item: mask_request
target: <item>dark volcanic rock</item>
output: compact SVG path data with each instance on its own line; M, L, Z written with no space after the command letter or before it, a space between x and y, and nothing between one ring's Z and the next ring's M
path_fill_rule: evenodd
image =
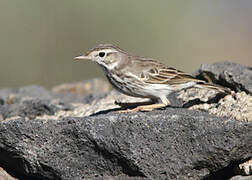
M196 77L202 78L204 76L203 73L205 72L213 82L229 87L234 90L237 91L244 91L250 94L252 94L252 67L248 67L238 64L226 61L224 62L220 62L212 64L202 64L199 70L195 73Z
M120 107L114 103L115 99L119 102L139 102L134 98L129 98L113 91L109 93L106 83L100 80L94 80L57 86L50 91L38 86L29 86L21 88L0 90L0 166L12 176L21 180L68 179L78 180L83 179L199 179L208 180L238 178L244 178L234 175L250 175L250 163L252 156L252 122L250 116L252 109L252 96L243 92L236 93L236 98L230 95L225 96L225 98L208 100L213 94L209 91L181 91L177 100L175 93L169 97L172 103L171 107L153 112L121 114L117 112ZM198 73L198 78L207 73L209 80L229 87L238 91L245 91L251 94L251 69L233 63L226 62L210 65L203 65ZM226 118L213 116L207 113L190 110L182 107L200 109L221 116L225 114ZM6 177L6 173L0 168L0 176ZM194 101L197 97L201 101ZM189 102L190 106L183 106Z
M47 115L53 115L57 112L61 110L67 111L72 109L72 103L84 103L82 104L90 103L94 100L97 100L101 98L106 96L106 91L102 92L101 88L99 92L90 94L90 92L85 95L72 93L58 92L53 92L39 86L33 85L32 86L28 86L20 88L14 88L4 89L0 90L0 120L3 119L9 118L14 116L18 116L30 118L35 118L36 116ZM78 84L79 86L82 85L82 92L87 85L88 89L93 90L96 86L100 87L94 83L95 87L92 87L92 81L90 80ZM95 79L94 82L101 82L103 81ZM70 87L74 88L74 84ZM62 85L61 89L62 91L62 87L66 87Z
M210 173L217 172L223 168L236 165L242 161L252 156L252 123L247 123L225 118L219 118L203 113L180 108L168 108L165 110L158 110L153 112L143 113L139 113L121 114L114 112L102 115L80 118L68 117L56 120L44 119L40 119L30 120L22 118L2 121L0 125L0 165L11 174L26 179L83 179L88 178L92 179L104 177L116 177L122 174L129 179L133 177L152 179L197 179L206 178ZM222 178L225 179L230 178L233 174L231 173Z
M100 99L101 98L107 95L107 94L110 90L110 85L105 81L103 79L95 78L96 79L89 80L85 80L81 82L67 83L59 85L53 87L52 90L57 96L58 97L62 99L66 102L73 102L90 103L94 100Z
M8 105L2 107L2 112L0 111L4 119L9 118L14 116L18 116L32 118L43 115L43 114L52 115L57 111L60 109L55 105L51 103L47 100L35 99L26 99L19 102L21 103Z
M0 115L1 115L3 119L9 118L14 116L18 116L30 118L34 118L45 114L49 115L53 115L56 112L60 110L67 110L71 109L71 105L68 103L66 103L58 98L54 94L40 86L27 86L22 88L16 89L8 89L0 90L0 98L2 103L0 105Z

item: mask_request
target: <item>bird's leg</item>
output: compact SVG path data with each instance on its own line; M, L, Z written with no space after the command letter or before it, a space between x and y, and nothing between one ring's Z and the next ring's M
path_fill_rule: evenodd
M163 98L159 98L161 99L162 103L158 104L154 104L142 105L135 107L137 108L124 110L119 111L119 112L124 113L132 112L147 111L152 111L153 109L157 109L165 107L169 105L170 104L169 100L165 97L161 97Z
M131 107L136 107L142 105L148 105L153 104L153 101L138 102L124 102L126 103L122 102L116 101L114 102L117 106L118 104L121 108L125 109Z
M122 110L118 112L122 113L135 112L143 111L141 112L152 111L154 109L163 108L161 107L166 107L166 105L164 104L152 104L150 105L145 105L137 106L136 108L132 109Z

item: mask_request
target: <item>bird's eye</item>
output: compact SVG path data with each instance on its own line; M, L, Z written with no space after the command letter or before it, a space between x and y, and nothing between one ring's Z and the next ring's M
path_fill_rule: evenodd
M100 52L99 55L99 57L104 57L105 56L105 52Z

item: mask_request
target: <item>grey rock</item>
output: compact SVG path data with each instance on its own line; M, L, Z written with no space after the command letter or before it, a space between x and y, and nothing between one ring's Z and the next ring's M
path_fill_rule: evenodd
M252 175L252 157L251 159L239 165L239 169L236 169L240 172L241 172L242 175Z
M18 116L30 118L35 118L35 117L43 115L43 114L52 115L56 112L60 110L70 110L71 108L71 104L65 102L58 98L52 93L44 88L39 86L26 86L26 87L15 89L6 89L0 90L0 97L1 101L0 106L0 115L1 115L3 119L9 118L14 116Z
M219 62L212 64L202 64L195 74L197 78L203 78L203 73L205 72L213 82L220 84L224 86L229 87L233 90L238 91L244 91L247 93L252 94L252 67L249 67L234 63L226 61L224 62Z
M252 180L252 176L235 176L230 179L231 180Z
M59 104L56 105L52 103L48 100L34 99L21 99L23 100L19 103L12 104L8 105L2 107L2 112L0 111L4 119L9 118L14 116L18 116L30 118L34 118L38 116L45 115L43 114L51 115L56 114L54 113L58 111L61 109L67 110L69 108L66 106L62 106Z
M124 179L202 179L206 180L240 178L239 165L246 163L252 156L252 122L242 116L233 116L229 113L226 118L213 116L208 113L185 109L183 103L196 97L195 93L187 92L182 101L173 94L169 97L173 106L151 112L122 114L115 112L120 108L113 102L117 100L128 102L128 98L113 91L109 93L103 81L98 80L94 81L90 80L83 83L73 83L55 87L52 92L40 86L28 86L21 88L0 90L0 166L12 176L21 180L62 179L71 179L75 180L86 179L111 179L115 180ZM203 66L198 72L198 77L202 76L204 71L215 82L231 88L237 91L245 91L251 94L251 69L233 63L226 62ZM249 113L250 102L251 96L241 92L235 101L228 96L214 106L218 112L227 112L227 107L235 108L239 114ZM212 107L209 101L201 101L205 105ZM236 107L241 107L245 112Z
M89 80L87 80L81 81L83 82L66 83L59 85L53 87L52 90L57 97L63 99L65 103L66 102L73 103L73 102L82 103L88 103L90 104L93 100L97 100L102 98L105 97L110 90L110 85L105 80L97 78Z
M3 119L9 118L14 116L18 116L30 118L35 118L36 116L47 115L53 115L57 112L61 110L67 111L72 109L72 103L90 103L94 100L97 100L101 98L106 96L106 92L102 93L101 92L97 93L89 94L86 96L80 94L60 93L53 92L46 89L40 86L32 85L33 86L28 86L20 88L14 88L4 89L0 90L0 120Z
M12 171L11 175L17 175L24 179L100 179L104 177L112 179L121 175L126 179L130 179L134 178L141 179L199 179L211 177L211 173L217 172L235 162L239 162L252 156L252 122L243 122L225 118L220 118L212 116L206 113L193 111L181 108L166 108L166 110L157 110L152 112L123 114L112 112L100 115L80 118L72 117L66 117L58 120L42 119L35 119L31 120L23 118L2 121L0 125L0 164L7 172ZM222 179L228 179L232 177L231 173Z

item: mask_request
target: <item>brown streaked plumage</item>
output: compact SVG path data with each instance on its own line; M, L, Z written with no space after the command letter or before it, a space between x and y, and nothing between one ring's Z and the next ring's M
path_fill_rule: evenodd
M208 83L204 81L195 78L189 74L167 66L153 59L130 55L125 51L116 46L109 44L100 44L87 52L86 54L75 58L76 60L85 59L91 60L95 62L101 66L106 76L109 81L116 89L122 93L130 96L146 98L150 98L153 102L157 102L157 100L161 100L163 102L160 104L155 104L140 106L132 110L126 110L126 112L146 111L150 111L156 108L164 107L170 104L170 103L167 97L170 93L193 87L214 89L214 90L228 94L232 93L230 90L221 86L213 84Z

